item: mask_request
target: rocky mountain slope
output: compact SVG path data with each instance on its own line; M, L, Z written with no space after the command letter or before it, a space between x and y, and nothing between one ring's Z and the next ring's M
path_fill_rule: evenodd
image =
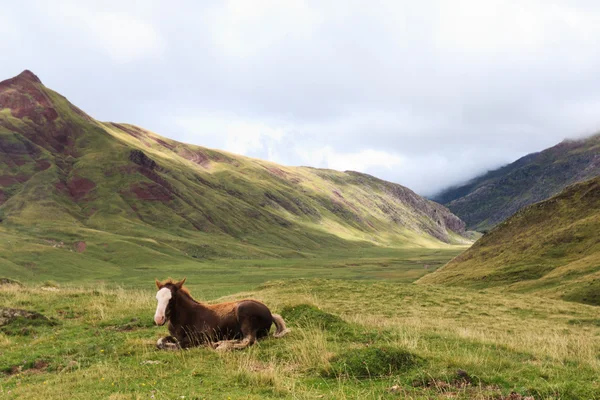
M25 72L0 84L0 269L39 268L49 260L76 266L81 262L69 254L84 254L89 265L110 270L114 265L173 262L179 259L221 257L247 258L301 256L329 248L353 248L363 246L435 247L467 242L464 223L443 206L423 198L406 188L365 174L299 167L285 167L269 162L177 142L132 125L97 121L55 92L45 87L32 72ZM62 250L48 254L48 249Z
M480 288L499 286L514 291L532 291L551 296L600 306L600 176L596 178L567 187L563 192L547 200L528 206L497 226L481 238L469 249L435 272L420 279L418 283L439 283Z
M465 221L469 229L485 231L506 219L524 206L546 199L558 193L568 185L600 175L600 133L588 138L579 140L566 140L555 146L538 153L530 154L506 166L480 176L461 186L448 189L433 197L435 201L445 204L450 210Z

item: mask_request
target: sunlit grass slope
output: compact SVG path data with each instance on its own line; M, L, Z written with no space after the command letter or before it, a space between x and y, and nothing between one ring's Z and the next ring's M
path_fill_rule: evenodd
M531 292L600 306L600 177L570 186L558 195L548 200L526 207L481 238L468 250L434 273L420 279L419 283L439 283L479 288L498 286L512 291Z
M243 352L220 353L204 348L178 352L157 351L154 347L156 339L166 334L166 328L152 326L155 299L151 280L147 288L133 290L111 285L91 288L79 287L0 286L0 303L5 306L36 310L51 318L52 325L19 320L0 328L0 396L9 399L61 399L66 397L84 399L140 399L144 398L255 399L285 398L304 399L421 399L444 398L475 399L600 399L600 341L600 323L596 307L550 299L540 303L538 298L520 294L508 296L492 291L423 286L419 285L330 280L271 281L255 290L243 292L220 299L258 298L285 317L293 331L283 339L267 339ZM202 300L203 283L192 280L192 295Z

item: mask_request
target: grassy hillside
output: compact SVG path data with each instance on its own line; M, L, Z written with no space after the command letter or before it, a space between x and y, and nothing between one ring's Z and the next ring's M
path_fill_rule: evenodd
M600 177L570 186L553 198L526 207L482 237L468 250L434 273L420 279L419 283L439 283L480 288L485 287L500 286L512 291L531 292L600 306Z
M177 142L131 125L98 122L45 86L33 73L26 71L18 76L0 83L0 238L0 273L33 278L72 273L99 278L118 275L123 268L139 267L150 268L166 265L188 267L199 260L232 259L309 258L332 252L359 251L380 247L407 248L451 248L451 244L470 244L464 236L464 223L441 205L424 199L408 189L364 174L299 167L285 167L268 162Z
M156 351L154 342L166 333L166 328L151 326L155 304L153 288L132 290L112 285L92 288L78 287L0 286L0 303L8 307L23 307L40 311L52 319L50 323L17 320L0 327L0 397L11 399L61 399L66 396L81 399L171 399L175 398L212 399L421 399L444 398L473 399L600 399L599 322L597 308L554 300L543 301L527 295L507 296L493 292L413 285L322 280L296 280L286 282L274 281L253 291L240 293L222 299L255 297L262 300L285 317L293 331L283 339L267 339L245 351L221 353L205 348L176 352Z
M449 189L435 196L434 200L446 205L454 213L466 222L469 229L485 231L508 218L521 208L557 194L567 186L600 175L600 133L586 139L578 140L566 140L555 146L538 153L530 154L506 166L476 178L464 185Z

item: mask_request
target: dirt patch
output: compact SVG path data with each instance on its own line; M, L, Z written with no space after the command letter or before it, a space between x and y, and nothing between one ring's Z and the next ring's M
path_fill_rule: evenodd
M22 370L22 366L20 366L14 365L9 367L3 372L8 375L14 375L20 373Z
M56 323L45 316L37 312L19 309L0 307L0 331L7 335L20 335L25 336L30 335L36 332L36 328L43 326L54 326Z
M280 178L285 179L287 178L287 173L279 168L275 167L265 167L269 173Z
M6 285L10 285L23 286L20 282L7 278L0 278L0 286Z
M26 373L31 374L40 373L46 370L50 364L49 361L42 359L37 359L33 361L26 361L21 365L13 365L3 369L4 373L8 375L15 375L21 373Z
M131 184L130 190L137 198L141 200L162 201L164 202L172 200L172 195L167 189L162 186L155 183L150 183L142 182L142 183Z
M96 187L96 184L92 181L86 178L80 177L74 177L67 185L69 189L72 198L77 201L83 198L92 190Z
M332 193L336 196L341 199L344 199L344 196L337 190L333 190Z
M26 182L29 178L30 177L25 175L19 174L21 175L14 175L16 176L8 175L1 175L0 178L0 185L5 186L10 186L14 184Z
M42 159L38 160L36 162L35 170L38 171L43 171L49 168L50 168L51 164L48 160Z
M524 395L514 392L507 395L503 395L499 387L492 384L486 384L462 369L459 369L449 377L444 379L429 377L422 381L414 381L412 385L415 387L425 387L436 391L445 397L452 398L457 397L462 394L474 392L479 393L482 389L493 394L488 398L499 400L534 400L534 396Z
M75 201L79 201L85 198L91 190L92 191L97 185L92 181L86 178L76 176L67 183L62 182L58 182L55 187L58 191L71 197Z
M504 396L497 398L500 400L535 400L534 396L524 396L518 393L514 392L512 392L508 396Z
M45 360L39 359L40 360L36 360L33 365L33 369L40 371L44 370L48 367L49 363L49 362Z
M175 146L169 143L168 143L161 139L152 137L151 139L157 143L158 144L170 150L172 150L176 147Z
M179 155L188 160L203 167L204 168L208 168L210 164L210 159L206 154L201 151L192 151L186 148L182 148L178 153Z
M79 253L83 253L86 249L87 246L85 241L77 241L79 242L75 242L74 247L75 251Z
M26 164L28 160L24 159L26 158L15 156L17 157L13 157L12 162L17 166L22 166Z
M159 185L164 187L167 191L171 191L171 185L161 176L158 173L153 170L145 168L140 168L139 171L142 175L153 181Z
M425 383L426 387L434 388L440 391L447 391L457 389L463 389L471 386L475 383L474 380L466 371L459 369L456 373L454 377L448 381L446 381L439 379L431 379Z
M141 139L145 137L144 133L131 127L116 123L111 123L112 125L121 130L134 137L138 139Z

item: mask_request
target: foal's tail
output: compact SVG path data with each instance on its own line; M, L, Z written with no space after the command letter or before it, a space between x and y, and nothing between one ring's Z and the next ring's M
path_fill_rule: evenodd
M272 335L276 338L280 338L290 332L290 329L286 328L286 325L283 319L280 315L276 314L272 314L272 318L273 322L276 326L276 332Z

